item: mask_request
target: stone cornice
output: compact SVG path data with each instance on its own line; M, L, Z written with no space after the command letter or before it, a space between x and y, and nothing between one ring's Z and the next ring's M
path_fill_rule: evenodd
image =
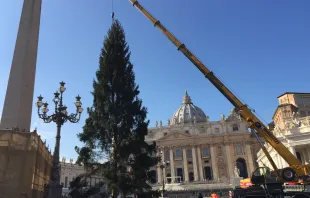
M205 144L200 144L200 147L204 148L205 147L206 147L210 148L211 146L211 144L209 143L203 143Z
M212 147L216 147L225 145L222 143L224 142L219 142L210 144L211 146Z

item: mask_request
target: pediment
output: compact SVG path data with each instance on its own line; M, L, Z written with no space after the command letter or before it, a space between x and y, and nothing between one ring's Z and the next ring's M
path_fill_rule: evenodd
M240 121L243 119L239 116L241 115L239 115L235 112L233 111L226 119L225 121Z
M173 140L180 139L184 139L192 137L191 135L180 132L172 132L163 137L157 140L160 140L158 141L167 140Z

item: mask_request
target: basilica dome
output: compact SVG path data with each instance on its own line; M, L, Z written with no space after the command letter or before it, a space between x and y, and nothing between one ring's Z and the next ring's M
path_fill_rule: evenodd
M171 125L175 125L181 123L199 122L203 122L206 121L207 117L203 111L198 107L193 104L190 97L186 90L185 95L183 98L182 104L174 114L171 120Z

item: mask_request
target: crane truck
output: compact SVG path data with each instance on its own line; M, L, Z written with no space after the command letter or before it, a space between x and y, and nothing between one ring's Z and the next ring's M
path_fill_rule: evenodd
M272 167L272 171L267 167L259 167L252 174L251 179L252 187L236 189L232 192L234 197L283 197L288 196L296 198L310 197L310 185L309 176L310 164L304 165L287 149L263 123L246 104L245 104L230 90L221 82L219 78L202 63L194 54L169 31L164 26L161 22L154 17L136 0L129 0L132 4L135 7L159 29L177 48L181 52L190 60L193 64L231 103L235 107L234 109L247 123L252 133L256 138L269 161ZM277 167L260 138L262 138L287 162L289 166L281 169L278 169ZM303 184L303 188L299 191L283 191L283 184L288 182L299 182Z

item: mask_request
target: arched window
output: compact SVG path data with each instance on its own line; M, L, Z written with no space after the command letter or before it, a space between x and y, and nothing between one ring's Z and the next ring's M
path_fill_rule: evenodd
M210 157L209 147L208 149L208 147L204 147L203 150L203 157Z
M237 155L243 155L243 149L241 144L236 144L235 147L235 151Z
M236 167L238 170L238 172L240 177L247 178L248 176L247 168L245 159L241 158L238 158L236 161Z
M239 129L237 124L233 124L233 131L238 131Z
M181 158L182 156L181 149L179 148L178 147L175 151L175 158Z

